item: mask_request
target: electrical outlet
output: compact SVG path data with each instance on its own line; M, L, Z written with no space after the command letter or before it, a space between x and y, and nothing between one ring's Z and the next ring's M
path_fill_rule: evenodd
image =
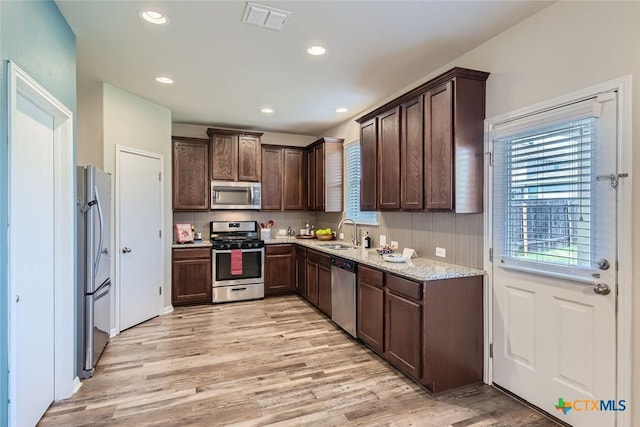
M339 240L344 240L344 233L339 233Z
M435 255L438 257L446 258L446 249L444 248L436 247L436 251Z
M384 235L380 235L379 238L379 245L381 246L385 246L386 244L386 236Z

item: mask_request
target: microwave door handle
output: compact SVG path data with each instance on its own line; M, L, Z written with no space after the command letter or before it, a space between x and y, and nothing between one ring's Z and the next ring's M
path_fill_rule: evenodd
M250 204L253 205L254 203L254 186L252 185L250 185Z

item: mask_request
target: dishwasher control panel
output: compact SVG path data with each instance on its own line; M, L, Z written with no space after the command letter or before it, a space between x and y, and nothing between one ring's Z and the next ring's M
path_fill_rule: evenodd
M354 273L356 272L357 264L353 261L333 256L331 256L330 259L330 264L333 266L349 271Z

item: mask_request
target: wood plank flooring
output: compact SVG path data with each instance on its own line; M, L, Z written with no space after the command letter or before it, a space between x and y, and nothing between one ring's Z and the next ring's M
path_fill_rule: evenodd
M111 341L99 363L94 377L84 381L80 390L68 400L54 403L40 422L41 426L295 426L451 426L455 427L482 426L552 426L556 424L493 388L483 385L433 397L369 350L343 332L296 295L248 302L181 308L125 331Z

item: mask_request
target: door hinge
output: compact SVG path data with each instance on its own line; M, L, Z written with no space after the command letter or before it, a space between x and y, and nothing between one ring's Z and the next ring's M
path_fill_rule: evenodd
M162 237L161 230L160 228L159 233L159 238L161 238Z
M489 248L489 262L493 262L493 248Z
M162 180L161 176L161 172L159 172L159 179L160 183Z
M159 295L162 295L162 286L160 286L159 289Z
M493 343L490 343L489 346L489 357L492 358L493 358Z

